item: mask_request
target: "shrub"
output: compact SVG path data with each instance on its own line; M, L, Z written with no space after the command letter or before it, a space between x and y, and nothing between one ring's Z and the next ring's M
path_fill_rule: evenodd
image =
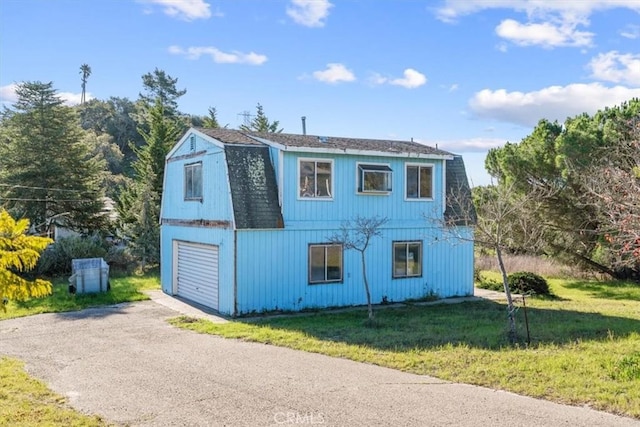
M508 276L508 283L511 291L515 293L526 294L546 295L550 295L550 290L547 281L542 277L534 273L528 272L517 272Z
M100 237L87 237L73 236L59 239L54 243L48 246L39 259L36 269L37 274L50 277L70 274L72 267L71 262L73 259L86 258L104 258L107 254L107 245Z

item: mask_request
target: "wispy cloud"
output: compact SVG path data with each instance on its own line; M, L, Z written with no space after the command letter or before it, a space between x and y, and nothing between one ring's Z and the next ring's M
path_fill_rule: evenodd
M640 13L640 3L636 0L581 0L569 1L547 0L445 0L442 7L436 8L436 17L445 22L455 22L461 17L479 12L488 9L507 9L526 13L530 18L547 16L551 14L560 15L568 19L582 18L590 16L593 12L617 8L626 8Z
M582 48L592 46L594 34L583 29L590 25L589 17L595 12L609 9L624 8L640 13L640 2L636 0L582 0L570 1L548 0L484 0L480 1L466 0L445 0L443 6L436 9L436 17L445 22L452 23L465 16L489 9L505 9L525 13L527 17L527 22L520 22L513 19L507 19L501 22L496 28L496 32L500 37L519 46L539 46L550 48L565 46ZM633 31L627 31L626 35L633 35Z
M215 63L226 64L238 64L261 65L267 61L268 59L266 55L258 54L253 52L243 53L238 51L224 52L212 46L200 46L184 48L174 45L168 48L169 53L184 56L188 59L192 60L196 60L203 56L210 56Z
M369 79L370 83L377 85L387 84L399 86L411 89L413 89L421 86L427 83L427 77L423 74L412 68L406 68L403 73L403 77L399 78L391 78L380 75L382 74L374 73Z
M589 84L572 84L565 86L552 86L535 91L527 92L509 92L504 89L493 90L485 89L476 93L469 102L470 108L478 117L513 123L532 128L542 118L563 122L566 118L586 112L592 114L604 107L617 105L635 97L640 97L640 88L630 88L622 86L607 87L599 83Z
M444 150L454 152L456 153L485 152L492 148L500 147L506 144L507 140L499 138L487 138L478 137L474 138L451 140L428 141L428 145L435 146L435 145Z
M595 79L617 83L623 83L640 87L640 54L622 54L615 51L611 51L606 53L602 53L592 59L588 65L592 72L591 76Z
M287 15L292 18L295 23L309 27L323 27L328 16L330 8L334 5L328 1L330 0L292 0L286 11Z
M626 27L619 32L619 34L623 37L630 39L636 39L640 38L640 25L627 25Z
M204 0L137 0L141 3L154 5L159 5L165 14L169 16L188 21L192 21L198 19L207 19L211 17L212 13L210 9L210 5ZM222 16L221 12L216 12L214 16Z
M312 74L313 78L319 81L332 84L336 84L342 82L351 82L356 80L355 74L344 65L340 63L329 63L325 70L314 71Z

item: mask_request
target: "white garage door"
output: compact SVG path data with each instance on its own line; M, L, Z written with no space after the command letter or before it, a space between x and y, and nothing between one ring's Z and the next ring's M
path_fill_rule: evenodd
M176 269L177 295L184 298L214 309L218 310L218 256L219 250L218 246L188 243L178 241L174 241L174 253Z

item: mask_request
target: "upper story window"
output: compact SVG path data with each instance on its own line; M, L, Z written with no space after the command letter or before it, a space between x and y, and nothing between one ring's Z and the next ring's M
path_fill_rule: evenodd
M358 174L358 193L387 193L392 191L392 170L388 165L374 164L358 164L357 170Z
M433 165L406 165L406 199L433 199L433 186L434 188L433 180L434 176L433 169Z
M332 199L333 173L333 160L326 160L307 159L303 160L299 160L299 198Z
M196 200L201 201L203 197L202 162L198 162L196 163L186 164L184 168L184 200Z

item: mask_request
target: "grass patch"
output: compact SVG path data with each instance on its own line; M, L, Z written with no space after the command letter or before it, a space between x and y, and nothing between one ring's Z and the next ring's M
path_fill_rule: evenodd
M23 363L15 359L0 357L0 425L7 426L74 426L83 427L106 426L110 425L97 416L88 416L80 413L68 407L65 398L54 393L43 383L31 377L24 371Z
M37 314L72 311L83 309L96 306L118 304L118 303L145 300L149 297L141 291L160 288L158 271L136 276L116 276L110 278L111 290L103 293L74 295L68 292L68 277L63 277L52 280L53 288L53 293L49 296L41 298L34 298L24 301L10 301L7 305L6 313L0 309L0 320Z
M600 282L551 279L548 283L557 298L527 298L527 311L531 332L532 345L525 345L524 312L521 307L517 314L520 343L515 346L509 345L506 338L507 321L505 304L501 302L483 301L383 309L376 310L376 328L367 327L362 323L367 314L360 310L286 317L253 319L219 324L184 317L171 320L174 325L204 333L282 346L375 364L418 374L432 375L447 380L479 385L574 405L587 405L600 410L640 418L640 286L629 283Z

